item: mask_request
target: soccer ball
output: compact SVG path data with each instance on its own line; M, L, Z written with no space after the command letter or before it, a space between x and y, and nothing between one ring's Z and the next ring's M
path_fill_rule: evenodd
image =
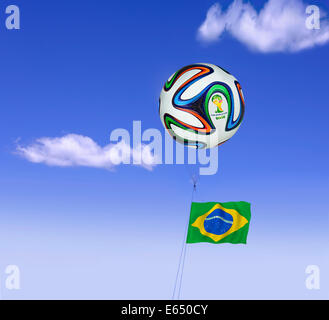
M237 79L228 72L220 67L212 64L202 63L198 63L181 68L167 80L160 94L159 109L160 118L164 126L175 140L191 147L200 148L211 148L219 145L225 142L233 136L240 126L244 113L244 99L241 87Z

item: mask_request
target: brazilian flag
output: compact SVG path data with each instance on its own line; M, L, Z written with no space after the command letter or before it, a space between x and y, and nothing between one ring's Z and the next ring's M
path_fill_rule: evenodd
M240 243L246 243L251 215L250 207L250 203L241 201L242 202L227 202L223 203L215 202L206 202L204 203L192 202L186 243L191 243L206 242L218 244L219 243L231 243L235 244Z

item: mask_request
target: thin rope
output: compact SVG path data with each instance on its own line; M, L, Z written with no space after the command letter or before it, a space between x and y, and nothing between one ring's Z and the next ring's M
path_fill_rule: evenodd
M185 242L184 250L183 261L181 274L180 279L178 292L177 299L180 300L181 289L182 285L183 275L185 263L186 253L186 249L187 247Z
M178 297L179 300L180 296L180 295L182 284L183 275L185 262L186 252L186 240L189 222L189 215L188 218L185 228L184 235L181 252L176 277L172 299L174 299L176 291L177 285L177 281L179 276L179 272L181 268L182 264L182 268L179 282ZM194 177L192 177L193 185L193 189L191 199L191 207L194 198L194 194L196 190L197 179Z
M187 230L186 230L185 237L184 246L184 250L183 261L181 274L179 287L178 294L178 301L180 298L181 290L183 278L184 268L185 264L185 260L187 248L186 238L187 236ZM193 183L193 189L191 199L191 205L192 207L193 197L194 199L194 194L196 190L196 180L194 180ZM189 222L189 218L188 216L188 220L186 229L187 229L188 229Z
M177 282L179 274L182 258L184 250L184 246L186 239L185 239L187 231L188 223L185 228L183 241L182 246L181 252L179 260L178 268L177 270L175 282L172 298L173 301L175 297L176 288L177 286Z

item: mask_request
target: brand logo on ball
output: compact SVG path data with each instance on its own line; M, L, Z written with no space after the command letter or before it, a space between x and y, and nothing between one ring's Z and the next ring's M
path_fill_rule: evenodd
M214 95L212 99L212 102L217 106L217 110L214 112L218 113L222 113L223 111L222 107L221 106L223 102L223 100L221 96L219 95Z
M212 101L215 106L216 104L216 109L215 111L211 116L215 117L216 120L221 120L226 118L226 116L224 116L228 113L226 111L225 113L222 106L223 102L223 98L218 94L216 94L212 97L211 101Z

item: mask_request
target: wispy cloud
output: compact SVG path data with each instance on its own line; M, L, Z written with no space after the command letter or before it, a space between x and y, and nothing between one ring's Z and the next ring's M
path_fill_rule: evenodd
M308 16L305 11L306 7L302 0L269 0L258 13L250 3L245 3L241 0L235 0L225 12L221 10L221 6L217 3L210 8L207 13L206 19L198 29L198 37L201 41L208 42L217 41L226 30L234 37L252 49L258 51L265 53L270 52L294 52L313 47L317 45L323 45L329 41L329 24L328 19L324 19L325 14L323 11L320 27L320 29L307 29L305 22Z
M103 147L97 144L94 140L89 137L76 134L68 134L61 137L46 137L40 138L27 146L17 145L16 150L17 154L31 162L36 163L43 163L50 166L58 166L62 167L77 166L81 166L98 168L111 169L115 166L120 164L124 161L130 163L141 166L147 169L151 170L156 163L156 159L147 145L141 145L133 149L129 145L122 141L115 144L109 144Z

